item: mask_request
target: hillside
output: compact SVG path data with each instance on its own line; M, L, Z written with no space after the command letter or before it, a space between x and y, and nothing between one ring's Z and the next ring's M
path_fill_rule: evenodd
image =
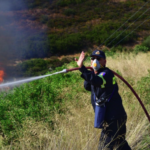
M32 0L34 1L26 0L8 0L0 3L0 24L0 43L1 47L0 54L0 70L4 70L6 74L4 79L28 76L32 76L46 73L50 67L53 69L63 63L56 61L58 65L54 65L54 57L47 66L47 62L42 62L42 60L35 60L37 58L48 58L54 56L58 57L64 55L69 55L81 52L83 50L88 52L96 48L102 48L113 51L115 46L117 51L132 51L135 45L142 43L144 39L150 34L149 26L150 4L148 0L135 0L137 1L129 0L100 0L102 1L94 0L55 0L51 1L47 0ZM33 64L40 62L40 64L36 66L30 66L27 64L31 64L33 57L35 62ZM29 62L21 65L19 64L29 59ZM41 64L45 64L45 68L41 68ZM62 62L69 62L66 60Z
M89 55L94 48L103 48L107 56L107 66L124 77L132 86L141 98L149 113L150 107L149 103L150 93L150 60L150 41L149 30L150 2L146 0L53 0L6 0L0 2L0 71L4 70L4 83L9 79L23 78L56 72L66 68L78 67L73 60L84 49L86 53L86 60L84 64L89 67L90 59ZM100 134L100 130L93 128L94 113L90 101L90 93L83 88L83 80L80 76L79 70L65 74L60 74L31 82L12 89L8 87L4 91L0 88L0 150L12 149L19 150L29 149L34 150L45 150L52 149L57 150L64 149L66 150L97 149L97 144ZM128 115L127 128L127 139L133 150L150 150L150 125L138 101L123 82L117 79L119 87L119 92L123 99L123 104ZM113 33L119 28L119 29L114 35Z
M104 45L109 47L116 46L119 44L131 44L136 41L140 41L149 34L149 20L145 21L149 16L150 11L149 10L150 3L148 1L142 0L133 1L133 0L122 1L104 0L99 1L95 0L74 0L76 1L68 0L57 0L53 1L43 0L36 0L32 1L26 0L25 1L21 0L20 5L16 4L17 0L13 0L10 4L10 9L6 8L0 9L0 14L1 22L0 33L1 31L0 41L3 46L2 49L6 49L3 55L7 53L11 59L16 58L20 59L39 58L48 57L54 55L59 55L70 54L75 52L79 52L83 49L87 50L90 46L91 48L95 45L100 46ZM122 39L129 34L131 34L119 43L118 42ZM110 37L119 27L120 28L114 35ZM121 26L124 22L125 24ZM136 30L132 32L135 28Z

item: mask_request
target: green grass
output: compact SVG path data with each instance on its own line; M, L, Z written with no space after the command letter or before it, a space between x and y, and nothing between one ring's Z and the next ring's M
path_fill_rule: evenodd
M2 92L0 95L0 121L1 125L0 130L1 134L7 136L6 141L4 141L8 144L12 139L17 138L15 134L16 129L18 129L22 127L22 123L26 118L30 117L36 121L42 121L48 123L51 128L53 128L53 122L52 120L54 112L63 113L64 113L60 106L62 105L63 99L60 99L59 96L61 93L64 87L66 87L70 86L75 83L81 81L80 77L73 73L68 73L66 74L61 74L49 77L47 77L41 80L37 80L30 83L24 84L19 87L14 88L11 92ZM58 68L54 71L59 71L65 68L65 66ZM68 96L68 98L71 99L72 95Z

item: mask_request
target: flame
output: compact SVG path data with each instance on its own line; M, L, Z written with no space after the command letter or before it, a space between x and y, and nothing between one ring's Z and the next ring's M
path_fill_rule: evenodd
M0 83L4 82L3 81L4 71L2 70L0 70Z

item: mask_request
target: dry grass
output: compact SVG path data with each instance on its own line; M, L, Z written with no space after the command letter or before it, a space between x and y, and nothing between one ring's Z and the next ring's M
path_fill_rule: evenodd
M14 145L16 149L20 149L24 150L29 149L34 150L32 149L41 150L90 150L97 149L100 134L100 130L94 128L94 114L93 109L90 103L90 95L83 92L78 92L74 97L74 101L67 101L65 104L67 111L64 115L59 115L56 113L54 117L55 124L54 125L54 130L51 130L48 125L41 122L35 122L30 119L25 121L22 131L18 131L19 139L18 137L18 142L12 141L12 145ZM143 137L146 136L149 125L144 113L141 107L136 99L126 85L119 80L118 79L118 83L120 88L120 93L123 98L123 102L126 111L128 115L127 130L127 140L129 144L133 150L140 150L146 148L149 143L145 144L141 144ZM142 77L147 75L150 64L149 60L150 53L141 53L137 55L132 54L124 54L120 53L118 56L118 54L113 57L108 57L107 67L110 67L113 71L119 70L124 77L131 77L135 85L138 80ZM62 94L62 97L65 98L65 92L71 92L71 89L66 88ZM11 149L12 146L7 147L3 147L0 141L0 143L2 149ZM89 62L84 63L88 66L91 63ZM76 86L83 86L83 83L81 83ZM2 136L0 139L2 142ZM67 67L70 68L70 66Z
M117 55L113 57L109 57L108 59L107 66L109 66L112 70L117 71L115 70L119 70L120 73L121 71L122 76L125 77L130 77L137 80L142 77L147 75L148 74L148 70L150 70L150 60L149 62L150 58L150 53L141 53L137 55L132 53L130 53L125 55L122 53L121 53L117 54Z

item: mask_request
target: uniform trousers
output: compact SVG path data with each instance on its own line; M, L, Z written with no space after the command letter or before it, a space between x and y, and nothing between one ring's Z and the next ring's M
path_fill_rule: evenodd
M113 120L109 122L108 121L106 126L105 124L104 127L102 130L99 142L98 150L131 150L131 149L126 140L125 141L126 127L126 122L127 118L125 116L124 118L116 120Z

